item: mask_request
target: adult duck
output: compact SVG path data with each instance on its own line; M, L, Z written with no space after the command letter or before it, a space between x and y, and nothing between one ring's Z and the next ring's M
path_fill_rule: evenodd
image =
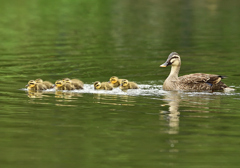
M179 77L178 76L180 69L181 65L181 61L180 56L177 52L172 52L168 57L165 63L159 66L162 67L166 67L170 65L171 65L171 70L169 75L163 84L163 89L166 90L173 90L194 91L230 91L235 89L230 88L220 80L226 77L224 77L219 75L211 74L198 73L186 75Z

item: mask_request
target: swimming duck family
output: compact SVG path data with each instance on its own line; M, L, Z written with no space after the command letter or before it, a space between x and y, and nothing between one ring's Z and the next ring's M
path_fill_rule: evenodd
M229 87L221 81L226 77L220 75L200 73L196 73L182 76L178 77L181 65L181 60L180 55L176 52L172 52L168 57L165 63L161 64L160 67L166 67L171 65L171 70L169 75L166 79L163 84L163 90L171 91L171 90L194 91L231 91L235 89ZM48 81L44 81L39 78L35 80L30 80L27 85L28 90L43 90L50 89L54 87L57 90L69 90L84 89L84 84L81 80L77 79L64 78L55 82L55 85ZM112 76L108 82L103 82L97 81L93 83L94 89L97 90L114 90L112 89L118 87L122 90L133 89L139 89L139 86L134 82L129 81L126 79L120 79L116 76Z
M180 70L181 64L181 60L180 55L176 52L172 52L168 57L165 63L161 64L160 67L166 67L170 65L171 65L171 70L169 75L163 84L163 89L171 91L172 90L193 91L224 91L235 90L231 88L230 88L225 84L221 81L224 77L220 75L211 74L197 73L186 75L179 77L178 76Z

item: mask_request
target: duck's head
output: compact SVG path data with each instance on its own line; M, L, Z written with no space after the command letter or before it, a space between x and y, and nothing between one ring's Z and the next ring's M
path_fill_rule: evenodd
M161 64L160 67L167 67L169 65L176 66L180 66L181 65L181 61L180 56L177 52L172 52L168 57L168 58L165 63Z
M42 83L43 81L43 80L39 78L34 81L37 83Z
M114 76L112 76L109 81L110 83L114 84L118 81L118 77Z
M58 80L55 82L55 86L58 87L62 87L63 85L63 81L62 80Z
M121 86L127 86L128 84L128 80L127 79L123 79L121 83Z
M26 87L30 87L31 88L35 86L36 84L37 83L33 80L30 80L26 86Z
M99 89L101 88L101 82L97 81L95 82L94 83L94 88Z

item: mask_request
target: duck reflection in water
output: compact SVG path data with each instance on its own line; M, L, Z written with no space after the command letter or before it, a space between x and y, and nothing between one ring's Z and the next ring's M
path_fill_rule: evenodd
M178 134L179 130L179 118L180 112L178 110L179 106L179 102L181 101L179 93L176 91L169 91L164 97L164 101L168 103L166 104L169 105L169 110L168 112L164 111L160 111L161 114L165 114L167 115L167 119L169 122L169 131L168 129L167 133L172 134ZM162 115L159 116L162 117ZM163 104L162 106L164 106Z

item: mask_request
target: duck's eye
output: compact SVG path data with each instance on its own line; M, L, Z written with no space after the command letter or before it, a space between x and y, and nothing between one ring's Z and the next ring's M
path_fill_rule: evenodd
M30 85L34 85L34 83L30 83Z

